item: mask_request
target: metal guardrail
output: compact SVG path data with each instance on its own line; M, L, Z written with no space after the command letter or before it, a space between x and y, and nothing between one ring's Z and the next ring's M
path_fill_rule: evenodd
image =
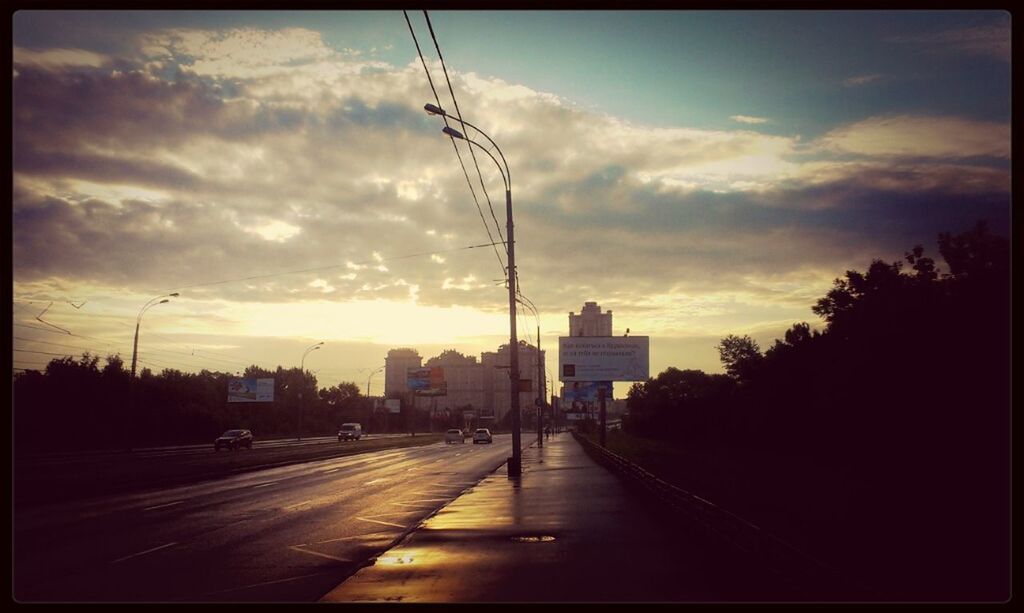
M660 503L678 512L723 540L791 585L811 595L830 600L875 600L876 596L871 589L852 580L829 566L755 525L705 499L664 481L637 465L613 453L574 431L573 436L593 459L613 471Z

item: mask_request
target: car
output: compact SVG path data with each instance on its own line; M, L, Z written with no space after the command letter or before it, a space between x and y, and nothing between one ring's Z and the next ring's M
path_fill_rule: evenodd
M253 435L248 429L232 429L227 431L215 440L215 451L219 451L222 447L232 451L242 447L247 449L251 449L253 444Z
M362 432L360 423L344 423L341 427L338 433L338 441L340 442L344 440L360 440Z
M445 444L456 443L464 443L465 439L461 430L457 429L448 429L445 434Z
M473 435L473 444L484 443L493 443L492 436L488 428L478 428Z

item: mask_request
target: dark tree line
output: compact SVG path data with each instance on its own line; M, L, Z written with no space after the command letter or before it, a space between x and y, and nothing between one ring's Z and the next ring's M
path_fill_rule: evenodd
M931 582L951 591L969 584L975 591L1005 585L1010 495L1011 287L1009 241L991 234L981 221L970 231L937 237L944 270L918 246L907 252L903 262L873 261L865 272L847 271L811 309L827 324L822 332L813 331L808 323L796 324L764 352L749 336L728 335L717 345L726 375L671 368L629 390L626 428L636 434L689 444L716 445L758 457L785 456L828 467L871 495L856 498L856 514L877 519L876 534L887 534L893 545L920 551L919 568L906 568L905 582ZM896 525L913 526L913 530L885 532ZM967 591L968 598L984 593Z
M144 368L132 387L129 373L119 355L107 356L103 367L98 356L83 354L80 358L66 357L52 360L43 371L18 372L13 382L15 452L32 452L53 449L94 449L209 442L229 428L247 428L260 438L297 436L300 418L303 436L333 435L342 422L357 421L367 426L372 407L353 382L319 389L314 376L294 368L271 371L251 366L244 371L244 377L273 377L275 381L274 402L259 403L227 403L229 373L205 371L191 374L168 368L157 374Z

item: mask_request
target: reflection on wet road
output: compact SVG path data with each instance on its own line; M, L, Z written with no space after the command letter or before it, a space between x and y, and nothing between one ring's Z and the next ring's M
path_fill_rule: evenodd
M509 454L510 436L496 436L494 445L433 445L369 453L254 472L200 484L70 504L18 510L14 519L14 597L21 602L142 601L314 601L356 570L362 563L388 548L398 537L500 465Z

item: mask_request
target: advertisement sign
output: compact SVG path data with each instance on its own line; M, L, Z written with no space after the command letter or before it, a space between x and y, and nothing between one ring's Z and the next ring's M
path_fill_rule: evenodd
M440 396L447 395L447 384L444 378L444 371L443 367L432 367L428 368L411 368L407 369L407 386L410 391L419 396Z
M559 380L564 381L640 381L649 379L649 337L643 336L629 337L559 337Z
M273 402L274 398L274 378L229 378L228 385L228 402Z
M563 389L563 397L566 404L576 408L579 403L599 403L599 389L604 388L606 401L611 402L613 389L611 381L588 382L582 381L577 381L565 385ZM568 406L566 410L570 410Z
M401 399L385 399L385 407L389 413L397 414L401 412Z

